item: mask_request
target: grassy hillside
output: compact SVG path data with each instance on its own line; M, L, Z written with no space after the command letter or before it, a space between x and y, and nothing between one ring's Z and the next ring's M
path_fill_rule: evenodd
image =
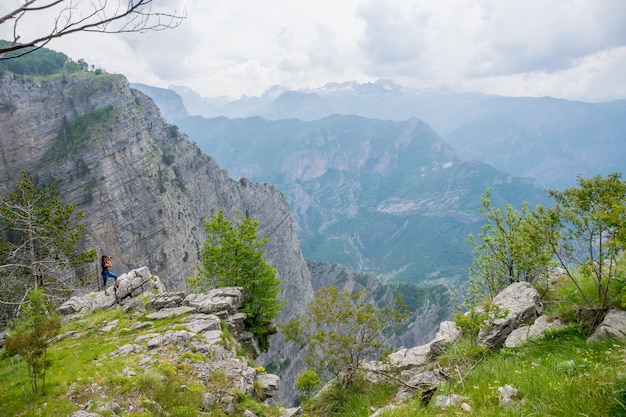
M496 352L489 352L474 343L467 335L460 342L449 345L433 366L444 371L448 378L433 395L460 395L471 408L471 412L462 411L459 406L444 409L434 406L434 399L425 405L418 394L407 402L390 407L399 385L388 383L373 385L362 381L346 392L335 386L325 390L313 399L312 415L329 417L334 416L348 417L371 416L375 410L389 407L377 417L454 416L465 415L491 417L514 416L581 416L594 417L626 416L626 340L611 339L591 342L586 340L593 328L592 311L583 307L583 302L570 280L563 278L554 281L549 288L539 289L545 309L544 314L551 319L559 319L567 325L563 329L546 331L545 338L532 340L517 348L504 348ZM498 388L509 384L519 391L512 406L504 407L499 403ZM611 305L620 308L623 283L615 282L611 289ZM583 287L593 283L582 282Z
M116 415L137 417L156 416L221 416L226 415L216 407L203 411L203 392L208 392L193 371L194 363L202 362L209 365L216 360L200 352L180 352L173 346L165 352L153 353L149 350L126 354L110 355L121 347L130 344L145 345L148 340L167 330L182 330L181 318L149 320L141 313L127 313L120 307L87 314L63 324L60 335L50 346L47 357L52 363L46 374L44 395L31 392L25 364L16 357L7 357L4 350L0 350L0 384L3 388L0 397L0 416L68 416L79 410L93 411L102 403L118 403L120 410L112 410ZM241 393L231 393L237 397L236 411L240 416L246 408L259 416L280 416L279 410L256 402ZM209 390L217 396L230 394L226 377L217 378L214 373ZM237 350L245 362L245 353L230 334L226 326L222 326L222 340L224 347Z

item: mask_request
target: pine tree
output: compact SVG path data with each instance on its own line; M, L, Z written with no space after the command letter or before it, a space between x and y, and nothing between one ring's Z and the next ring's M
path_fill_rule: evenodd
M5 318L13 317L17 312L29 289L43 287L53 302L62 299L78 285L75 268L85 263L95 260L95 250L77 252L78 244L84 233L84 227L79 221L83 214L70 204L62 205L54 184L44 187L39 187L35 184L32 176L24 172L16 187L15 192L0 196L0 232L4 236L0 241L0 297L3 301L0 307Z
M219 211L210 221L205 221L207 236L201 251L202 264L196 276L187 280L197 290L204 291L219 287L234 286L244 287L245 295L241 311L246 314L245 324L248 330L255 334L263 351L269 347L269 336L277 332L272 322L282 311L282 303L279 299L280 280L275 269L264 260L264 252L260 248L268 242L268 238L258 239L258 227L261 223L249 217L236 216L236 225L226 218L223 211Z

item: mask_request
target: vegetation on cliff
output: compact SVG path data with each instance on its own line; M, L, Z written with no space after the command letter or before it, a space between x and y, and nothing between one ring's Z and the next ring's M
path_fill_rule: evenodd
M187 279L193 289L203 291L226 286L238 286L244 288L245 296L242 312L246 314L245 322L247 327L258 339L262 350L267 350L269 346L269 337L277 332L272 321L280 315L284 303L279 299L280 281L275 269L264 260L264 251L260 248L268 242L268 238L258 239L259 220L237 214L236 225L225 217L222 209L210 219L205 221L207 236L201 250L202 265L198 267L198 275Z
M32 176L24 172L14 192L0 196L0 281L0 297L3 301L0 305L0 318L3 322L15 316L31 288L41 287L49 295L64 301L81 282L80 269L85 263L95 260L95 250L82 250L79 244L84 234L84 225L80 223L83 213L71 204L62 204L54 184L43 187L38 186Z

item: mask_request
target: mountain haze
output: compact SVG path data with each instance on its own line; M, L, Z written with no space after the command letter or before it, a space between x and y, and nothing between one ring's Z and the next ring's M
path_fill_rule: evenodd
M443 90L409 90L388 80L380 80L375 83L361 84L354 82L328 84L320 88L303 91L291 91L281 87L274 87L260 97L246 97L230 102L202 98L188 89L175 86L169 87L182 97L189 113L209 117L243 118L257 116L272 120L290 118L311 121L335 114L358 115L369 118L400 121L417 117L430 125L443 139L454 147L461 158L477 160L518 176L536 178L543 187L560 189L575 185L578 173L586 177L618 171L623 172L626 168L626 100L602 103L589 103L550 98L506 97L473 93L455 93Z
M270 182L286 194L295 217L299 237L304 255L314 260L338 263L358 271L372 271L381 279L420 283L439 281L455 283L464 279L471 261L471 248L464 238L471 232L479 232L482 220L477 211L485 188L493 187L494 204L509 202L519 206L524 201L545 202L545 194L532 180L518 178L481 163L462 160L427 124L415 118L400 122L369 119L357 116L336 115L314 121L291 119L272 121L260 118L239 119L190 117L178 120L178 126L205 152L215 157L234 178L247 177L260 182Z

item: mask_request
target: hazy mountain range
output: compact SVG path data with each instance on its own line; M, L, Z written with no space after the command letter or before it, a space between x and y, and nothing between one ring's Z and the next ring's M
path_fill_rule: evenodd
M168 119L173 122L206 153L212 156L235 178L246 177L258 182L269 182L285 193L293 213L303 254L309 259L338 263L358 271L373 271L379 278L417 283L434 282L457 283L465 278L472 258L471 247L465 240L469 233L478 233L482 224L478 211L481 196L487 188L493 188L493 201L497 204L547 203L546 194L532 179L518 177L483 163L464 159L426 123L415 117L401 121L386 120L350 115L334 115L315 120L285 119L271 120L260 117L241 118L184 116L182 98L174 96L172 91L137 86L152 97ZM274 102L300 96L284 93L277 96ZM252 100L257 103L266 98Z
M533 177L543 186L549 188L563 188L574 185L578 174L588 177L600 173L604 174L624 170L626 163L626 100L598 103L588 103L550 98L515 98L469 93L459 94L441 90L421 91L409 90L386 79L375 83L361 84L355 82L326 85L320 88L306 91L292 91L279 87L268 90L262 97L244 97L236 101L203 98L188 88L172 86L169 91L178 93L189 113L209 118L223 116L230 118L242 118L258 116L271 120L294 118L307 121L316 120L334 114L358 115L368 118L399 121L417 117L429 124L446 142L452 145L461 158L477 160L518 176ZM167 119L175 123L182 114L169 114L162 108Z

